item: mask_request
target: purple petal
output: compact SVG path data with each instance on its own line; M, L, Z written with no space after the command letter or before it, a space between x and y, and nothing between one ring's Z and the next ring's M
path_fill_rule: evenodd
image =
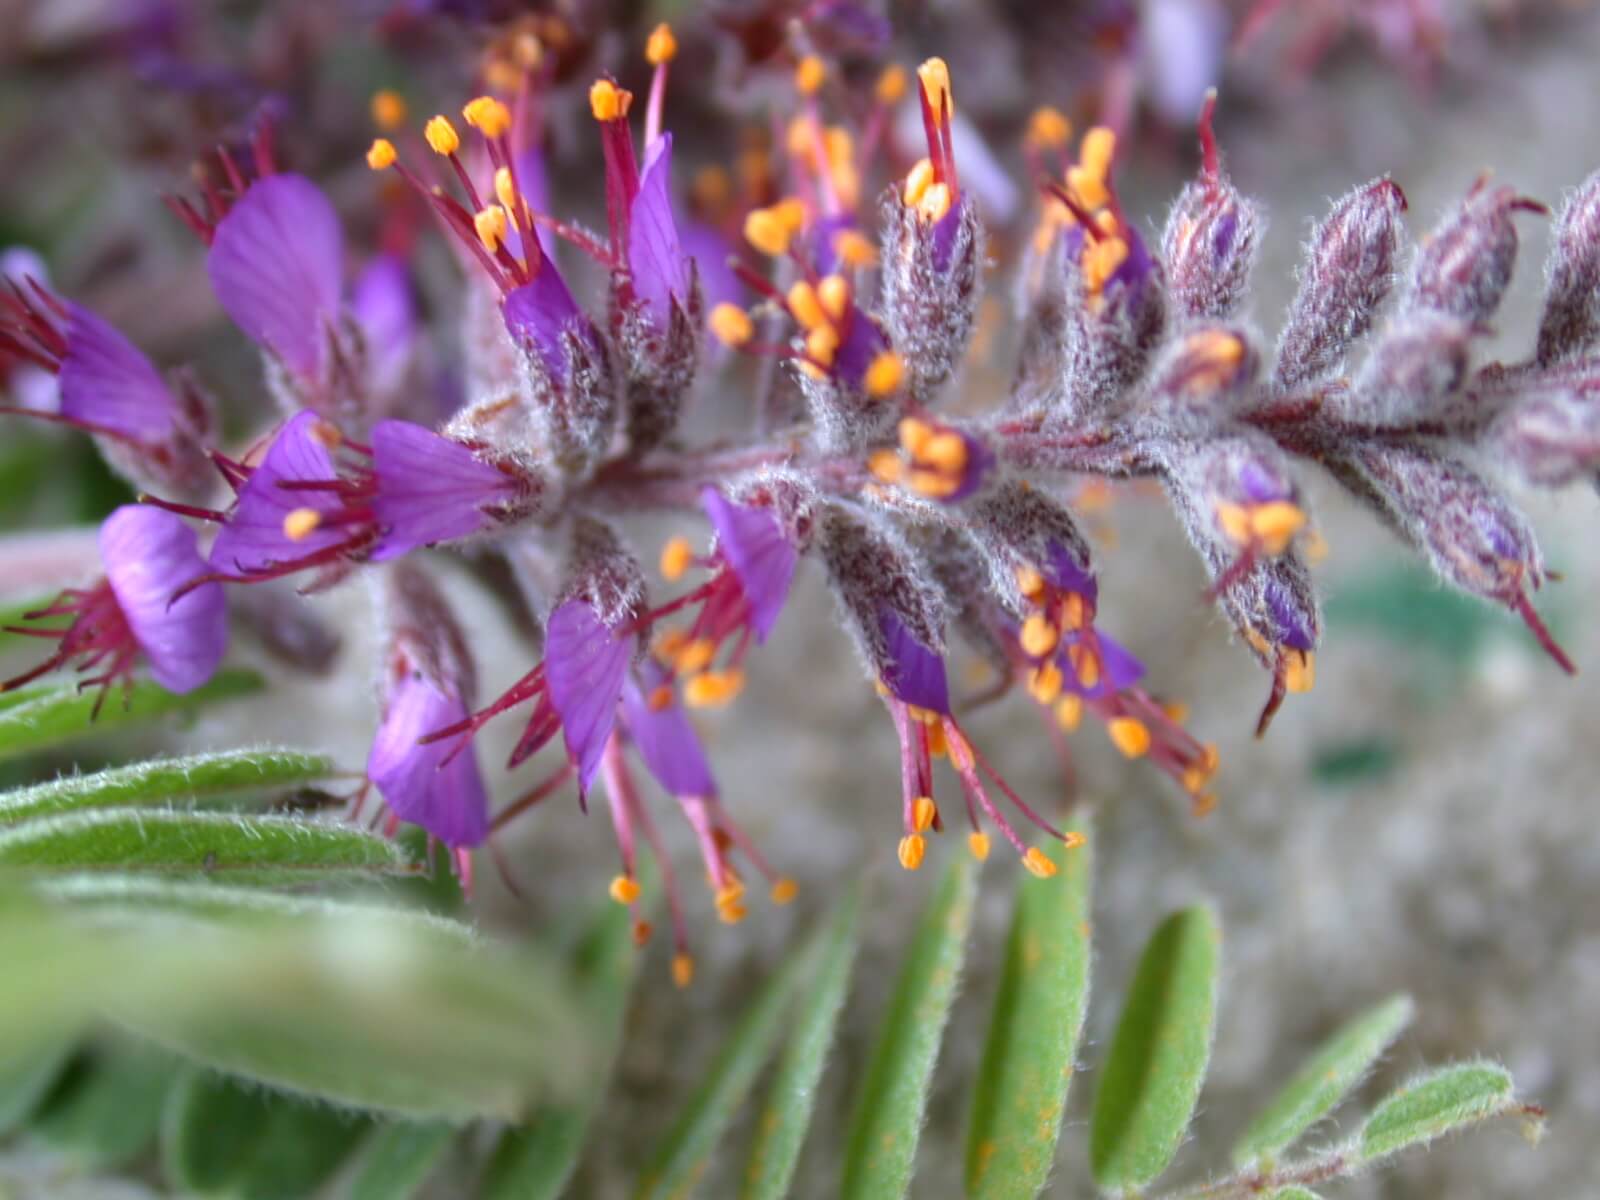
M1062 590L1083 596L1091 606L1097 601L1097 582L1091 570L1079 563L1071 551L1059 542L1052 539L1046 545L1047 558L1043 566L1043 573L1052 585Z
M1082 632L1069 633L1062 641L1056 660L1063 674L1065 688L1069 691L1093 699L1099 699L1132 686L1144 675L1143 663L1118 642L1101 632L1095 630L1093 644L1097 652L1099 672L1095 685L1091 687L1085 686L1079 678L1067 651L1070 646L1089 641Z
M417 316L415 298L404 262L394 255L384 254L373 259L356 281L350 307L351 313L361 328L365 339L368 369L372 382L381 390L391 388L398 383L410 360L417 336Z
M116 431L135 441L147 444L165 441L172 435L179 405L150 360L113 326L89 310L71 303L66 331L67 349L60 366L60 413L66 418Z
M342 284L342 231L332 203L309 179L296 175L273 175L255 182L217 225L207 261L212 287L227 314L254 342L278 356L294 374L311 380L320 377L328 327L338 317Z
M494 522L484 509L511 500L519 486L507 474L477 458L469 448L410 422L392 420L378 423L370 435L378 490L371 504L382 532L371 556L376 561L391 559L420 546L463 539L490 526Z
M950 713L946 674L942 657L918 641L891 610L884 606L879 613L879 625L885 644L888 662L882 681L896 697L907 704L942 714Z
M673 796L715 796L716 787L696 732L675 694L671 703L659 710L651 708L648 696L666 681L665 673L653 665L648 667L642 680L626 679L623 691L623 703L629 730L648 769L665 790Z
M703 507L717 534L719 551L736 575L751 610L751 622L759 641L764 643L778 620L788 595L798 556L776 517L768 508L733 504L712 487L705 487L701 494Z
M849 331L836 352L834 366L836 373L852 387L858 389L862 387L866 371L877 356L889 346L885 337L874 321L858 307L852 307Z
M469 715L463 699L440 690L420 674L412 673L393 688L367 760L366 775L381 791L389 807L404 820L420 826L451 847L479 845L488 836L488 800L479 770L475 747L469 745L450 758L456 744L449 739L421 746L417 739L463 720Z
M537 353L549 375L559 383L565 384L567 368L566 353L562 344L562 335L571 331L592 340L595 336L592 326L573 298L552 260L545 259L531 282L510 292L503 302L504 320L515 341Z
M631 635L620 637L602 623L586 602L574 598L556 606L547 624L545 670L550 699L561 719L569 759L578 765L580 789L587 790L598 768L601 754L614 726L617 707L634 640Z
M332 481L338 476L328 449L314 433L320 418L306 410L288 421L240 491L234 507L215 539L209 557L213 568L228 573L259 571L278 563L295 560L343 541L348 533L337 526L323 524L298 541L290 539L283 530L284 518L295 509L310 508L327 515L340 511L342 502L335 493L323 490L289 490L278 485L292 481Z
M682 303L688 292L688 272L673 214L670 187L672 135L667 133L657 138L647 149L636 195L630 213L628 257L634 290L649 309L658 329L666 330L670 322L674 299Z
M1315 635L1309 624L1305 621L1287 588L1273 578L1268 578L1264 584L1264 597L1270 614L1278 630L1278 640L1287 647L1303 651L1313 650L1315 643Z
M733 251L727 240L714 228L699 222L689 221L682 228L680 241L684 253L693 260L707 311L720 302L742 304L745 298L745 288L728 264Z
M207 569L199 554L195 531L171 512L146 506L128 505L116 509L101 525L98 542L107 579L133 634L149 661L152 677L169 691L185 694L209 680L225 654L228 633L225 597L220 583L205 583L172 603L174 592Z

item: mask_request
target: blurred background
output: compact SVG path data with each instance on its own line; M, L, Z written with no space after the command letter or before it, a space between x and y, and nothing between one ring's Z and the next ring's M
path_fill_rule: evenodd
M187 186L197 157L271 114L285 162L325 184L363 254L395 235L381 183L362 166L374 91L398 90L414 118L456 109L519 32L534 31L555 60L546 149L555 211L597 214L603 181L583 89L600 70L642 80L638 48L656 20L673 20L684 48L667 107L686 178L747 146L789 83L783 30L796 19L846 64L947 57L959 105L988 152L995 297L1007 296L1009 256L1032 222L1020 131L1040 103L1120 128L1122 198L1150 231L1195 165L1193 122L1206 86L1221 87L1217 129L1232 178L1270 214L1251 317L1270 335L1290 299L1302 238L1336 195L1382 173L1404 186L1415 238L1485 171L1552 205L1600 164L1600 15L1576 0L1179 0L889 4L550 4L350 1L0 0L0 245L35 251L57 287L111 319L163 366L189 361L222 400L230 433L242 439L271 420L255 354L214 303L198 245L159 200ZM1267 681L1201 600L1204 576L1157 492L1122 488L1089 516L1102 572L1101 625L1145 659L1154 691L1189 705L1191 728L1222 748L1218 810L1198 821L1157 773L1120 759L1096 728L1074 736L1073 789L1097 807L1096 979L1085 1060L1098 1061L1122 985L1147 932L1174 905L1208 897L1222 914L1227 967L1215 1066L1182 1175L1202 1179L1260 1101L1341 1018L1396 989L1413 993L1421 1014L1370 1086L1380 1092L1422 1063L1482 1054L1499 1059L1552 1115L1552 1136L1535 1152L1500 1128L1338 1188L1347 1197L1578 1196L1592 1189L1592 1129L1600 1126L1600 841L1592 814L1600 755L1600 638L1589 620L1600 575L1593 493L1523 496L1561 581L1539 604L1581 672L1562 677L1512 617L1446 591L1324 478L1305 473L1330 553L1317 570L1328 613L1314 694L1292 698L1263 742L1250 736ZM802 570L796 597L737 705L702 724L729 808L801 889L799 902L725 929L695 897L699 978L688 992L670 986L664 945L649 947L619 1070L574 1195L619 1195L741 1006L849 873L873 877L866 961L896 955L933 880L895 868L897 758L892 728L829 617L822 581ZM107 740L84 752L0 764L7 785L153 748L217 748L251 740L316 746L359 766L372 733L374 653L363 588L350 585L308 602L341 645L324 671L295 670L253 645L238 652L270 673L274 686L176 733ZM522 899L481 870L483 920L537 936L601 893L616 853L602 818L561 797L512 828L504 844ZM129 497L81 436L0 417L0 529L22 535L86 526ZM1004 943L1004 889L985 888L967 992L952 1020L913 1194L956 1195L962 1120L982 1040L984 983ZM974 733L1022 794L1062 803L1069 785L1022 699L974 715ZM492 694L528 669L530 650L465 563L444 563ZM1548 223L1521 219L1524 251L1493 347L1513 359L1531 345ZM136 1194L143 1184L63 1178L44 1146L0 1143L0 1181L30 1194ZM441 364L455 354L454 266L433 231L423 229L414 261ZM850 1081L830 1071L799 1194L829 1196ZM842 1032L841 1059L857 1058L876 1023L890 979L861 971ZM1006 323L997 312L991 362L975 364L972 409L1005 381ZM1081 1088L1070 1103L1058 1164L1082 1160L1087 1114ZM683 518L633 527L645 558L671 533L701 534ZM745 377L733 373L705 406L722 420ZM508 750L514 730L496 727L482 745L486 767ZM19 577L0 552L5 593L61 582ZM528 767L514 780L489 772L506 801L539 774ZM689 830L664 822L686 863ZM74 540L56 542L70 576Z

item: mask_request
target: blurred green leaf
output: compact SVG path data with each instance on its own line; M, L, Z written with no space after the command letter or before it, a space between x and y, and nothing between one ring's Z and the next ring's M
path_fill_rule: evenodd
M1141 1190L1164 1171L1175 1155L1191 1119L1208 1066L1215 1018L1220 932L1214 913L1198 906L1176 912L1164 921L1147 943L1130 988L1100 1076L1092 1114L1090 1142L1091 1171L1098 1186L1109 1191Z
M1426 1142L1458 1128L1515 1108L1512 1076L1501 1066L1487 1062L1475 1062L1444 1067L1418 1076L1380 1103L1367 1120L1355 1141L1362 1159L1368 1162Z
M192 1066L185 1068L168 1097L162 1120L162 1163L167 1179L185 1193L213 1195L230 1191L264 1135L269 1113L269 1097L260 1087L248 1087L227 1076Z
M841 1195L856 1200L892 1200L908 1192L931 1078L958 982L976 895L977 865L962 854L954 859L917 925L867 1065L851 1121L842 1169Z
M49 1043L0 1060L0 1135L6 1135L30 1117L65 1068L73 1049L72 1042Z
M1409 1023L1415 1011L1409 996L1395 995L1352 1019L1327 1040L1310 1058L1242 1134L1231 1155L1237 1167L1276 1156L1296 1142L1310 1127L1323 1118L1363 1079L1375 1061Z
M0 948L10 942L28 950L26 987L0 989L0 1041L54 1029L97 1011L207 1065L262 1083L349 1106L424 1120L521 1119L541 1096L571 1096L592 1071L586 1026L564 970L526 951L492 943L454 922L365 903L310 899L208 885L96 876L53 881L44 891L62 904L0 904ZM21 921L38 934L30 944L11 932Z
M403 874L417 870L392 841L351 827L294 818L157 810L93 810L36 820L0 830L0 866L54 871L103 868L181 875L205 874L241 884L277 885L356 874Z
M94 690L79 692L73 683L38 685L0 696L0 758L36 752L90 733L100 734L134 724L146 723L172 713L190 713L206 705L262 691L266 683L259 673L245 669L223 669L205 685L185 695L176 695L147 680L136 681L128 691L126 704L120 687L107 694L97 718L92 717L99 694Z
M1321 1200L1317 1193L1298 1185L1290 1185L1290 1186L1277 1189L1269 1193L1269 1200Z
M1069 850L1058 844L1046 851L1062 870L1048 880L1019 875L1016 902L983 1057L973 1095L966 1154L966 1193L976 1197L1032 1197L1042 1190L1050 1172L1088 1001L1091 947L1089 891L1091 864L1089 845ZM1071 828L1087 832L1082 823Z
M248 1157L235 1184L235 1193L243 1200L302 1200L316 1193L373 1127L370 1119L297 1098L282 1095L269 1097L263 1134Z
M745 1101L756 1076L773 1049L807 961L807 954L792 955L745 1009L719 1053L651 1161L635 1193L639 1200L683 1197L693 1192L726 1128Z
M364 1149L362 1165L351 1186L346 1200L409 1200L418 1193L438 1169L457 1133L448 1124L434 1123L392 1122L383 1126Z
M1377 781L1390 775L1399 764L1401 757L1399 744L1384 738L1375 737L1348 740L1319 747L1314 753L1310 767L1310 775L1316 782L1328 786L1346 786Z
M808 952L805 973L809 980L797 1003L792 1028L760 1117L740 1194L752 1200L778 1200L787 1195L813 1113L817 1091L835 1035L838 1019L847 995L859 937L861 893L859 884L851 887Z
M595 1050L596 1070L577 1096L564 1104L541 1104L523 1127L507 1130L500 1138L480 1191L479 1200L540 1200L560 1196L579 1161L590 1124L603 1099L622 1038L623 1025L640 955L632 937L631 913L623 906L609 903L579 941L574 953L577 982Z
M177 758L152 760L83 775L75 774L0 795L0 824L83 809L130 805L166 804L293 787L328 777L338 770L329 756L283 749L243 749Z
M85 1168L100 1169L117 1166L135 1157L153 1141L159 1125L164 1099L179 1070L178 1060L163 1050L128 1038L105 1042L72 1064L30 1124L30 1131Z

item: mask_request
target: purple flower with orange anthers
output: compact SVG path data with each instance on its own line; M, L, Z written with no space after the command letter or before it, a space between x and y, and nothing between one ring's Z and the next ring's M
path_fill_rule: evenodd
M30 625L9 628L12 633L59 640L59 649L37 667L0 684L0 692L9 691L69 663L86 675L79 688L99 687L96 714L113 684L131 685L136 667L144 660L156 682L174 693L189 693L211 679L227 646L227 613L221 587L201 582L206 568L196 549L196 534L175 515L134 504L118 508L101 525L98 542L105 577L89 589L66 589L51 606L26 614L25 620L70 619L65 629Z
M36 280L0 282L0 349L58 377L58 404L54 411L0 406L0 412L59 422L92 434L108 460L141 486L155 486L191 495L210 475L203 444L211 425L210 404L190 379L180 374L170 386L149 359L112 325L84 306L57 299Z

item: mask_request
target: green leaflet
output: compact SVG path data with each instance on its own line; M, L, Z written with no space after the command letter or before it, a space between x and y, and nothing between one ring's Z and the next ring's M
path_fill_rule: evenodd
M1338 1030L1309 1059L1244 1132L1232 1152L1236 1166L1274 1157L1294 1144L1306 1130L1329 1113L1363 1079L1374 1062L1409 1023L1414 1010L1409 996L1395 995L1357 1016Z
M372 1127L371 1119L292 1097L276 1096L270 1099L263 1134L236 1183L236 1194L243 1200L302 1200L316 1194L321 1184L333 1174Z
M1444 1067L1415 1077L1379 1104L1368 1118L1354 1143L1362 1160L1370 1162L1415 1145L1419 1145L1458 1128L1515 1108L1512 1077L1502 1066L1487 1062L1475 1062Z
M1215 1019L1220 932L1215 916L1207 907L1193 907L1172 914L1157 930L1145 947L1100 1075L1092 1116L1090 1144L1091 1170L1097 1185L1109 1191L1142 1189L1164 1171L1174 1157L1190 1121L1207 1070Z
M787 1195L813 1113L817 1087L823 1073L849 986L859 937L861 890L857 883L840 902L807 956L806 975L809 981L797 1003L793 1025L760 1117L740 1193L749 1200L778 1200Z
M755 1078L776 1043L792 997L802 977L808 954L791 955L744 1011L713 1064L655 1154L635 1193L637 1200L684 1197L692 1193L709 1162L718 1140L747 1096Z
M276 885L347 874L406 874L415 870L392 841L346 826L295 818L161 810L91 810L35 820L0 830L0 866L52 871L112 868L177 875L208 875L236 883Z
M157 1048L129 1040L116 1040L98 1046L72 1064L30 1124L30 1131L86 1168L103 1169L119 1165L138 1155L155 1138L165 1097L180 1068L176 1058Z
M248 749L148 761L89 774L64 776L48 782L0 794L0 824L92 808L104 808L122 805L166 805L227 795L292 787L328 777L337 771L332 760L326 755L282 749Z
M918 923L872 1051L854 1109L843 1162L841 1195L852 1200L892 1200L907 1193L912 1176L915 1152L932 1075L959 977L976 896L977 866L963 854L954 859Z
M523 951L492 943L454 922L362 903L298 898L208 885L174 885L136 878L90 877L57 881L46 892L72 904L0 907L0 946L5 945L13 917L31 922L44 939L32 952L27 988L0 988L0 1016L15 1013L17 1024L0 1021L0 1037L15 1037L99 1013L207 1065L278 1088L344 1105L419 1119L519 1119L539 1096L570 1095L591 1069L588 1039L565 972Z
M1062 869L1050 880L1021 875L983 1059L974 1091L966 1154L966 1188L969 1196L1004 1198L1037 1196L1050 1172L1088 1000L1091 946L1089 889L1091 865L1089 845L1069 850L1057 844L1049 855Z
M603 1099L622 1038L623 1025L640 955L632 940L631 915L625 907L609 902L580 940L574 954L576 974L591 1038L595 1041L596 1070L577 1095L567 1102L541 1104L522 1127L509 1129L500 1137L480 1191L479 1200L541 1200L560 1196L580 1160L589 1127Z
M184 695L176 695L147 680L137 680L128 691L126 704L120 687L107 694L97 717L93 716L98 697L98 691L79 692L75 684L45 684L0 695L0 759L42 750L89 733L98 734L162 717L175 712L190 713L208 704L260 692L266 683L258 673L247 669L223 669L204 686Z
M264 1135L269 1111L269 1096L260 1088L248 1087L231 1078L195 1067L185 1068L172 1090L163 1115L161 1145L163 1169L169 1182L185 1192L205 1196L228 1192L241 1176Z
M448 1125L439 1123L392 1122L382 1127L365 1148L361 1167L350 1189L346 1200L409 1200L427 1183L449 1151L457 1132Z
M0 1060L0 1136L6 1135L29 1118L61 1075L71 1055L72 1046L69 1041L46 1044Z

